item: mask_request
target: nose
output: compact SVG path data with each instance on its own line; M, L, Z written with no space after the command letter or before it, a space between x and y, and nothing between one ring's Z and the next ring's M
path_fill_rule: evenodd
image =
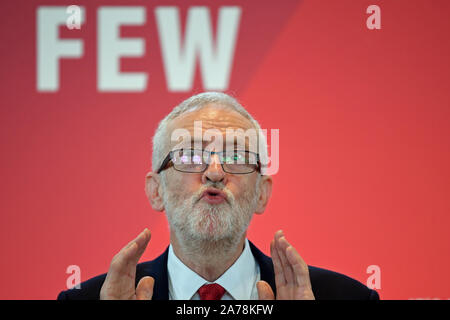
M205 184L209 181L214 182L222 182L224 185L226 182L227 176L226 172L224 172L218 156L217 154L212 154L211 156L211 160L205 172L203 173L202 178L202 183Z

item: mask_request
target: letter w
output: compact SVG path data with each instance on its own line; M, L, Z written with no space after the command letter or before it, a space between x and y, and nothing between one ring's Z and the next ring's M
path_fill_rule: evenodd
M188 11L185 33L184 45L181 44L179 11L177 7L163 7L155 8L156 17L167 83L169 91L190 91L193 85L196 57L200 57L201 72L204 88L208 90L226 90L228 86L241 11L241 7L223 7L219 9L217 33L215 46L213 40L209 9L205 7L191 7Z

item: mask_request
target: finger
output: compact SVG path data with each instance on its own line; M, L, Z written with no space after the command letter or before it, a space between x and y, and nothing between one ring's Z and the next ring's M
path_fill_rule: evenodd
M148 276L141 278L141 279L138 284L136 290L136 296L137 300L151 300L153 295L154 279L153 277Z
M133 258L134 258L134 263L137 264L137 263L145 251L151 237L151 233L150 232L146 227L143 232L137 237L135 241L138 247L136 252Z
M289 245L283 234L282 232L280 238L280 234L278 234L278 238L276 242L276 247L278 251L278 254L280 258L283 269L284 274L286 281L287 284L294 284L295 281L294 274L293 270L287 258L286 254L286 250Z
M119 257L123 259L127 263L137 264L138 261L144 252L151 237L150 231L146 227L140 234L125 247L121 255L119 251Z
M124 247L123 247L119 253L122 252L129 250L134 244L137 244L138 247L142 247L141 246L146 244L150 238L151 235L149 230L146 227L136 238L132 240Z
M288 260L291 265L294 272L295 281L297 286L310 288L311 286L308 267L307 265L295 248L291 246L289 246L286 251Z
M285 285L286 281L281 263L281 261L279 257L277 249L275 247L275 240L272 240L270 246L271 256L274 267L275 283L278 291L281 286Z
M260 280L262 281L258 281L256 285L258 293L258 296L259 300L274 300L275 298L273 291L269 284L267 282Z
M142 232L133 240L120 250L118 254L115 255L111 263L110 270L110 278L117 275L118 277L125 273L133 276L135 272L135 268L138 261L142 255L151 237L150 232L147 228Z

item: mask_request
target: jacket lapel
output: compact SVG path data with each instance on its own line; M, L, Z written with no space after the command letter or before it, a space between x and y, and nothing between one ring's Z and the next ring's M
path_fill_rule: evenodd
M154 277L155 281L152 300L169 300L168 279L167 263L168 257L168 247L162 254L154 260L140 264L138 266L136 276L136 286L141 278L145 276L149 276Z
M258 249L253 243L249 241L250 247L252 252L255 259L259 265L260 269L261 280L263 280L267 282L271 287L275 296L276 296L276 287L275 283L274 270L272 260L271 258L267 256Z

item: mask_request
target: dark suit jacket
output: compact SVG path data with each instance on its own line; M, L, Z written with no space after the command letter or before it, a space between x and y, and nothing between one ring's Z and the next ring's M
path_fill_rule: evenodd
M379 296L377 292L370 289L358 281L338 273L320 268L309 266L309 272L314 295L317 300L329 300L333 299L352 300L378 300ZM155 279L153 300L169 300L168 279L167 263L168 255L168 248L165 252L154 260L138 264L136 272L136 286L140 279L145 276L151 276ZM61 292L58 296L58 300L95 300L99 299L100 290L107 274L103 274L81 283L81 289L72 289ZM269 283L275 294L276 291L272 259L265 255L250 242L249 243L253 254L260 268L261 279Z

